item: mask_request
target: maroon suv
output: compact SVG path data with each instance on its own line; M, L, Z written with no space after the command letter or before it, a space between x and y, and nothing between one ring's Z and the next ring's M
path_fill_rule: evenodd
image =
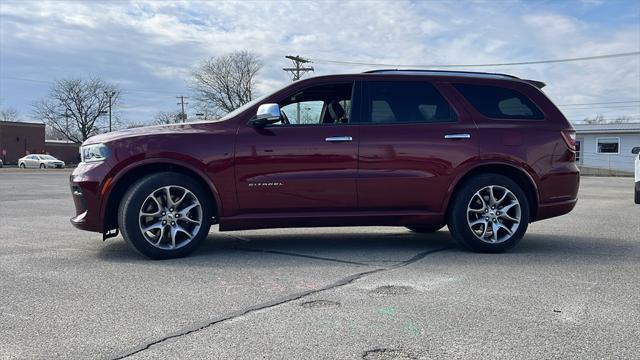
M141 253L152 258L172 258L189 254L205 239L212 224L218 223L221 231L263 228L374 225L405 226L418 233L436 232L446 224L455 240L475 251L500 252L512 247L522 238L530 222L566 214L576 205L580 173L575 162L575 130L542 91L543 83L501 74L455 72L382 70L359 74L323 76L299 81L241 107L218 121L140 128L104 134L88 139L81 148L82 162L71 176L71 186L77 214L71 221L77 228L103 233L105 238L122 233L125 240Z

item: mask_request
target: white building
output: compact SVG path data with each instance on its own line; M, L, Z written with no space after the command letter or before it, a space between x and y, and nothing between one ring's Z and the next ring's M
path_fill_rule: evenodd
M625 123L621 124L573 124L576 130L577 150L577 161L581 169L583 174L616 175L631 175L634 170L634 156L631 152L631 149L636 146L640 146L640 123Z

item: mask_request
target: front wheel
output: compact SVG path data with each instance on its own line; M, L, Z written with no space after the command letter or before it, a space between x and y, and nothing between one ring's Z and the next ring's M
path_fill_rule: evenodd
M199 183L190 177L182 174L171 172L163 172L150 175L138 181L125 194L121 202L118 213L118 224L124 238L135 250L152 259L164 259L182 257L187 255L197 248L206 237L211 226L212 210L212 202L207 193Z
M521 240L528 226L530 213L529 205L526 195L519 185L509 178L498 174L483 174L472 178L463 184L453 198L448 218L448 226L453 237L460 243L471 250L479 252L502 252L512 247Z
M40 164L39 168L41 169L45 169L46 165L45 167L45 164Z

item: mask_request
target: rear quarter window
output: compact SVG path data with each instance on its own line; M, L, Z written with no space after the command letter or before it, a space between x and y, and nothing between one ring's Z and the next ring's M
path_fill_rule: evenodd
M488 118L500 119L544 120L544 115L536 105L523 94L515 90L498 86L467 84L454 84L454 86L477 111Z

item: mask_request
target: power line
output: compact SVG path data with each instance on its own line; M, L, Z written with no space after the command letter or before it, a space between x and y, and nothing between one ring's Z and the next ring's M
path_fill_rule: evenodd
M606 106L608 105L596 106L575 107L562 107L566 110L572 110L570 111L577 110L600 109L607 109L628 108L640 108L640 104L636 105L616 105L610 106L612 105Z
M556 105L559 106L573 106L592 105L596 105L617 104L636 103L640 103L640 100L630 100L626 101L616 101L602 102L582 103L562 104Z
M22 81L37 82L42 83L53 84L53 82L52 81L40 80L24 78L16 77L1 76L0 78L2 79L15 80Z
M430 65L402 64L374 63L358 62L322 59L309 59L313 62L320 63L330 63L348 65L384 66L389 67L439 68L477 67L487 67L504 66L525 65L551 63L558 63L578 61L583 61L634 56L640 55L640 51L636 51L634 52L618 53L583 57L579 57L559 59L529 61L502 63L472 64L428 64Z
M51 84L55 84L55 81L41 80L26 78L16 77L4 76L0 76L0 79L14 80L18 81L22 81L42 83ZM133 92L145 92L152 93L169 94L173 94L176 92L157 90L139 89L135 89L123 88L124 91Z

